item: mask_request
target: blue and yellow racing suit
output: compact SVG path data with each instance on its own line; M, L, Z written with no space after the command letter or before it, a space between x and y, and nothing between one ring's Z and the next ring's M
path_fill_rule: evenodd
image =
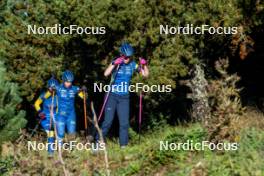
M45 131L47 131L51 130L50 122L50 118L53 112L53 116L55 120L58 110L58 99L57 95L52 96L52 93L49 91L46 92L41 94L37 100L35 101L34 106L37 112L40 113L44 113L46 118L41 121L41 125ZM42 107L41 109L41 105L42 103ZM51 108L53 107L53 111ZM52 104L53 102L53 105ZM52 123L53 125L53 122Z
M58 139L61 144L65 134L65 127L66 127L68 134L75 134L76 132L76 122L75 103L75 98L77 94L80 98L84 98L84 94L78 86L73 86L73 85L68 88L65 87L63 83L60 85L56 86L56 93L58 97L59 106L56 121Z
M48 149L48 153L52 155L53 151L51 147L51 144L54 143L54 137L53 126L58 110L58 97L49 91L46 92L41 94L37 100L35 101L34 106L37 112L39 113L43 113L45 116L45 117L41 122L40 121L41 125L46 132L48 137L48 144L49 142ZM42 107L41 109L41 105L42 103ZM53 117L51 120L51 116Z

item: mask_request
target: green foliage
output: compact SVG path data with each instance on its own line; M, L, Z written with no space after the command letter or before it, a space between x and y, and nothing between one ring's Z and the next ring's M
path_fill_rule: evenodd
M3 175L9 171L12 170L12 169L14 165L14 158L10 156L9 156L5 158L1 158L0 156L0 174Z
M65 40L67 40L67 36L45 35L27 35L27 24L36 25L51 25L59 21L54 14L50 14L45 10L49 10L47 5L42 4L46 2L44 1L38 5L36 5L20 1L6 1L2 3L2 8L5 9L1 11L2 20L1 21L1 34L0 38L1 42L1 48L0 53L1 57L5 59L10 77L14 81L18 83L21 88L20 95L30 100L34 98L36 90L42 88L46 83L43 81L51 76L51 72L55 74L61 70L61 59L62 61L64 47L63 46Z
M8 81L7 78L6 70L2 61L0 61L0 114L0 144L1 144L5 141L10 140L14 140L18 135L20 128L22 128L26 125L26 120L24 119L25 113L24 111L19 110L17 106L21 103L21 99L18 93L18 88L16 84Z
M238 151L227 152L223 154L216 155L206 154L204 159L207 161L208 174L211 175L263 175L264 171L263 168L263 154L261 151L264 146L260 141L263 140L263 132L258 129L254 128L246 128L241 131L239 135L242 138L238 141L239 147Z
M30 101L36 96L35 92L43 87L51 74L59 76L63 69L68 68L76 72L78 84L82 84L86 79L89 84L104 79L102 72L106 65L117 55L119 45L124 41L129 41L136 49L136 55L133 59L138 60L138 55L149 59L151 76L145 82L151 85L156 84L170 84L175 89L177 79L187 75L189 69L200 59L212 58L210 53L214 53L215 57L222 56L228 53L228 48L233 36L221 35L180 35L159 35L160 25L181 26L188 24L198 25L205 24L216 26L242 26L244 30L239 36L233 49L238 48L242 40L240 36L251 29L262 24L263 3L250 1L242 2L234 0L228 1L211 1L201 0L193 2L189 1L143 1L99 0L95 2L88 0L77 0L67 1L57 0L53 1L47 0L25 1L5 0L0 3L0 33L0 56L5 59L10 76L13 81L17 82L21 89L21 95ZM57 23L66 26L73 24L80 26L106 26L106 35L27 35L27 28L28 24L40 26L52 26ZM166 94L149 94L145 96L149 117L156 118L155 114L161 110L161 106L170 106L176 98L174 92ZM245 23L248 9L257 9L257 13L250 11L252 24ZM174 116L169 112L163 112L163 116ZM138 76L133 81L143 81Z
M107 141L108 153L110 164L111 175L153 175L157 174L168 175L178 175L182 176L189 175L212 175L216 176L229 175L254 175L261 176L264 172L263 167L264 159L262 150L263 148L264 133L262 129L251 127L250 126L239 131L238 150L232 151L217 152L208 150L196 151L173 150L161 151L159 148L160 141L179 142L185 142L192 139L195 142L201 142L205 140L206 134L203 128L198 124L193 124L187 127L171 127L167 126L160 130L149 133L142 136L141 144L130 145L125 149L121 150L119 145L112 141ZM12 143L8 150L17 150L12 155L8 155L1 160L3 168L8 169L6 175L19 174L52 174L57 174L61 173L63 168L59 165L54 166L54 161L47 158L47 151L33 152L29 152L24 144L16 145L12 147ZM104 175L104 153L93 154L89 151L83 150L75 150L71 152L64 152L64 157L67 169L74 175ZM18 167L10 167L14 162ZM15 163L14 159L19 156L19 159ZM15 153L16 157L13 156Z
M118 55L118 47L124 41L130 41L136 50L135 61L141 55L149 60L150 77L144 80L139 76L134 77L133 82L144 82L150 85L159 84L170 84L174 90L170 93L149 93L144 96L144 107L146 126L150 129L156 129L155 133L142 136L143 144L133 146L120 154L119 147L110 142L111 169L118 175L153 175L158 172L170 175L187 175L193 172L206 172L210 175L263 175L263 156L258 154L263 145L253 139L263 140L263 132L251 130L242 134L243 141L241 141L242 151L219 155L211 151L199 152L174 151L168 152L162 152L158 150L159 140L182 141L190 139L200 142L206 135L200 127L191 126L189 131L182 127L175 129L163 126L169 118L176 118L174 113L176 96L177 81L183 77L187 76L190 69L201 60L206 64L207 72L213 77L208 63L212 60L238 53L243 60L248 54L247 45L253 46L253 42L249 35L255 30L263 30L264 15L264 1L256 0L217 0L213 1L203 0L192 1L176 0L161 1L157 0L137 0L133 1L111 0L73 0L69 1L57 0L1 0L0 5L0 58L5 61L8 77L1 74L5 72L1 64L0 73L0 98L0 141L15 138L19 128L23 127L25 123L23 111L19 111L17 107L21 102L20 95L28 103L36 97L36 93L46 84L46 80L53 74L58 77L64 69L72 69L77 75L77 84L89 83L88 90L91 86L90 83L106 81L102 74L104 69L114 57ZM217 107L212 112L213 117L208 130L214 140L239 136L233 129L227 133L215 129L215 124L219 124L222 130L231 120L240 115L241 105L237 96L238 92L234 85L237 77L233 75L212 82L214 93L211 106ZM55 24L66 26L73 24L80 26L106 26L106 35L27 35L27 25L51 26ZM239 26L239 33L235 35L160 35L160 25L179 26L184 26L191 23L195 26L206 24L216 27L221 26ZM60 168L55 168L44 152L39 154L23 152L24 158L18 163L19 167L13 171L24 174L35 174L41 172L48 175L54 171L61 173ZM76 151L66 157L70 171L79 175L87 170L96 173L104 169L97 164L103 162L103 157L95 157L89 154ZM133 131L129 131L132 138L131 144L136 144L138 135ZM221 122L228 118L228 123ZM225 85L231 82L232 87ZM249 156L247 162L242 161ZM246 142L254 144L249 146ZM131 155L129 159L125 155ZM237 165L231 165L234 161ZM221 96L227 94L226 98ZM251 147L252 151L246 149Z

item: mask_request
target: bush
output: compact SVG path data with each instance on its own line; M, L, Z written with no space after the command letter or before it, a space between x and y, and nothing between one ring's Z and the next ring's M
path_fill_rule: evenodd
M4 66L3 62L0 62L0 144L4 142L4 141L13 140L17 137L18 137L20 128L24 127L26 123L25 116L25 112L21 110L18 109L18 106L21 102L22 101L18 94L18 88L16 84L8 81L7 79L6 70Z
M211 110L211 115L209 119L204 124L208 131L209 136L209 140L213 142L217 142L226 139L234 141L237 135L238 131L237 127L235 124L239 117L243 115L245 109L242 106L239 93L241 89L237 88L237 84L240 79L237 74L231 74L233 75L228 74L227 69L229 65L228 59L221 59L215 63L215 69L220 73L220 78L209 82L208 91L209 102Z
M215 67L220 77L216 79L207 80L205 77L204 71L201 66L197 65L193 71L193 75L191 79L183 82L191 89L191 93L187 96L193 100L191 115L193 120L201 122L208 132L208 139L212 142L218 142L226 139L230 140L234 140L237 135L238 130L235 123L238 119L244 112L244 108L242 107L239 94L241 89L237 88L237 84L240 79L236 74L229 75L227 71L229 64L228 59L221 59L215 62Z

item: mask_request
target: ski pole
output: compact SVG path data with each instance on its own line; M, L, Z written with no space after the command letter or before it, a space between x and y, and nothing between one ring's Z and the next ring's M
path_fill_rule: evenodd
M37 130L40 124L43 119L39 119L36 125L32 131L30 135L30 138L32 138L34 134Z
M83 100L84 110L84 117L85 131L85 137L87 137L87 131L88 127L87 120L87 115L86 100L86 92L87 91L83 90L84 94Z
M37 123L29 136L29 138L32 138L34 134L34 132L35 134L40 124L43 119L39 119ZM24 140L25 137L23 136L19 138L18 138L16 142L19 143Z
M52 121L54 120L52 120L54 112L53 111L54 106L53 108L54 100L54 92L52 92L52 100L50 110L50 132L52 128Z
M35 127L30 135L30 138L32 138L34 134L37 130L42 120L43 119L39 119Z
M26 137L29 137L31 139L32 138L34 134L37 130L42 120L41 118L40 121L39 119L36 125L29 136ZM21 135L16 141L17 145L18 144L25 139L25 135Z
M140 94L139 105L139 144L140 142L141 133L141 129L142 115L142 104L143 94L141 90Z
M53 123L55 136L57 139L57 130L56 121L54 117L54 102L55 92L53 92L52 95L52 104L50 110L50 118L51 116L50 121L50 131L52 128L52 121ZM57 109L58 107L58 101L57 103ZM57 97L56 98L57 100Z
M50 109L50 125L49 130L47 135L48 137L47 136L48 147L49 145L48 149L48 153L51 154L53 154L52 146L51 142L53 142L54 138L54 133L52 130L52 126L54 123L54 131L55 131L54 111L53 108L54 110L54 91L52 91L52 99Z
M141 89L140 93L139 102L139 124L138 128L139 132L139 143L140 145L141 134L141 130L142 116L142 104L143 94ZM140 74L142 70L142 65L140 65Z
M64 173L66 173L66 169L64 165L64 161L62 155L60 143L58 136L57 130L56 121L54 117L54 111L53 113L54 105L54 99L55 93L53 90L52 95L52 102L50 112L50 132L52 127L52 121L54 124L54 130L55 136L57 140L58 146L59 144L58 151L58 157L60 161L63 166Z
M116 78L116 76L120 67L120 65L118 65L116 69L116 74L115 72L114 78L113 76L110 82L110 90L108 91L106 96L105 96L103 104L101 109L100 112L98 119L98 123L99 122L102 116L104 109L109 97L111 90L112 85L114 82Z
M55 94L53 91L52 96L52 104L50 110L50 132L52 128L52 121L53 123L55 136L57 139L57 132L56 125L55 121L56 123L54 116L54 110L53 112L54 106L54 98ZM57 105L58 107L58 104Z

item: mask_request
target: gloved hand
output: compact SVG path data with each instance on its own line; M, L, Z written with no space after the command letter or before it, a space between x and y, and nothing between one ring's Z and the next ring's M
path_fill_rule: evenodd
M55 91L55 87L51 87L48 89L50 93L55 93L56 89Z
M141 56L139 59L139 64L142 65L146 65L147 63L146 59L142 58Z
M116 59L112 62L112 65L118 65L123 63L124 57L125 56L122 56Z
M83 92L85 99L89 98L88 97L87 88L86 86L82 86L80 90L82 92Z
M46 118L45 114L42 112L41 112L37 115L41 118L39 119L43 119L42 120Z
M87 87L83 85L81 89L82 91L87 92Z

